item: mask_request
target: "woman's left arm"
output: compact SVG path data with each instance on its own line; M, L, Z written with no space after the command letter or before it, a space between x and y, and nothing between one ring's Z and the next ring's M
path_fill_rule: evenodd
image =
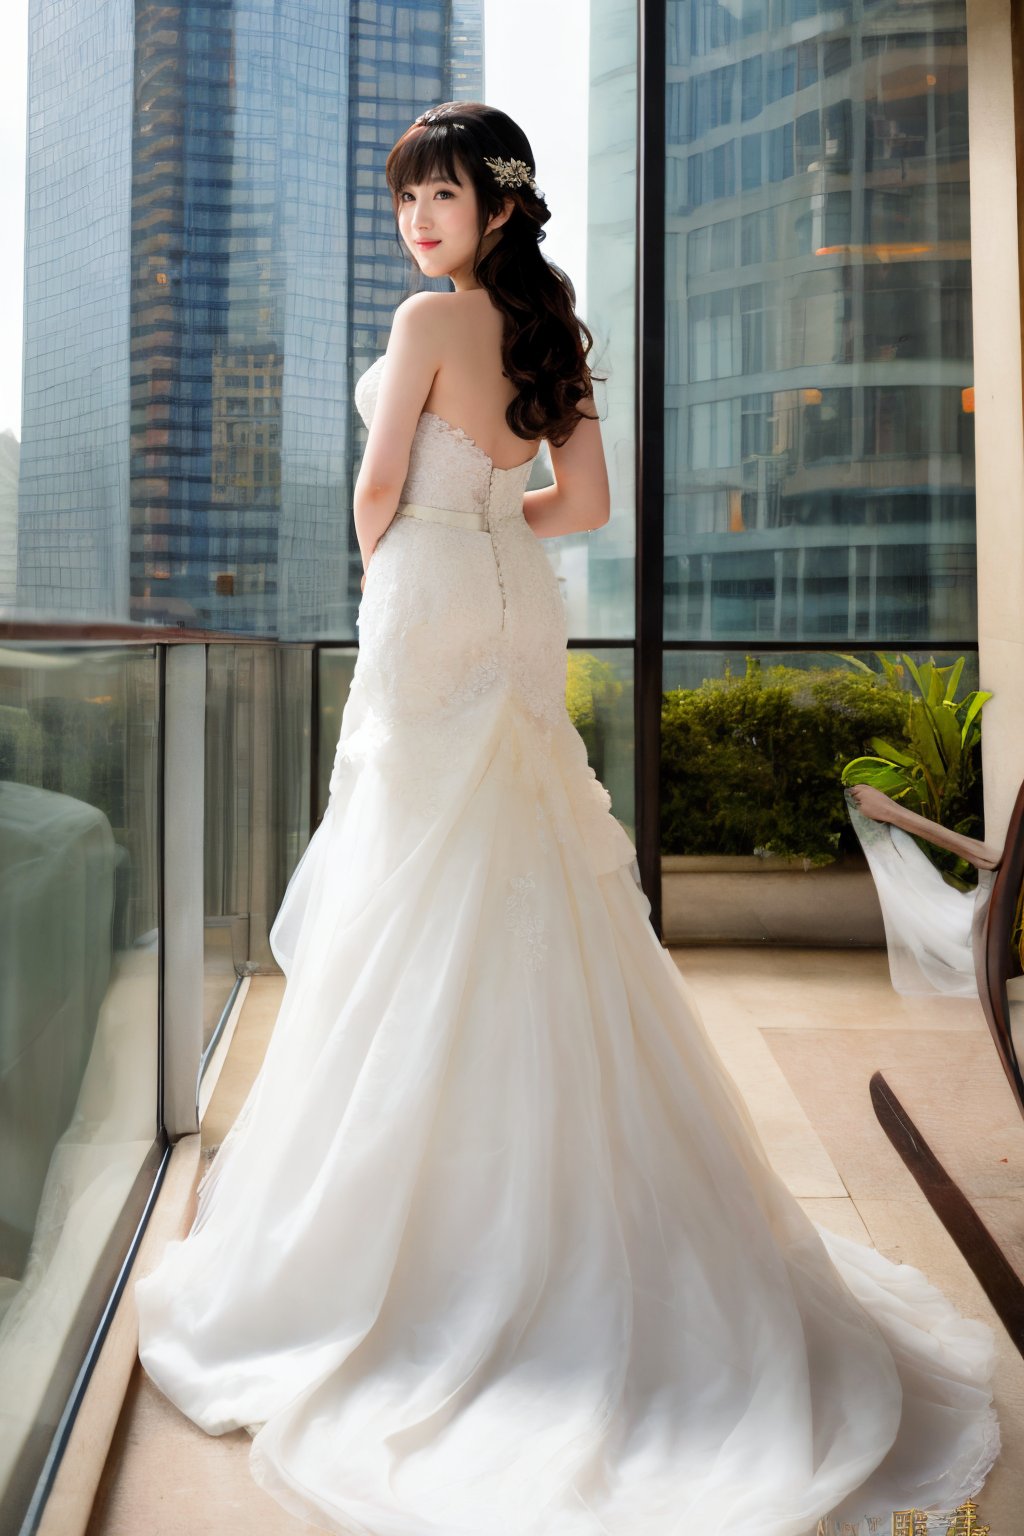
M592 414L594 397L588 396L577 405L581 419L566 443L560 447L548 442L555 485L524 493L523 501L524 517L537 538L551 537L593 530L606 524L610 516L610 489L598 417Z
M443 336L441 303L445 294L418 293L404 300L396 310L386 351L386 361L353 496L354 521L365 573L377 542L393 520L407 475L414 432L440 363Z

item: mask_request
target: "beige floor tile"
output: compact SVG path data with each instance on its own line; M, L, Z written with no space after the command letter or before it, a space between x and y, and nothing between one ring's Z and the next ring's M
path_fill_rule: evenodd
M255 976L250 979L248 990L228 1053L202 1122L202 1142L204 1147L216 1146L221 1142L235 1119L264 1058L280 1005L284 989L284 978Z
M292 1517L254 1482L247 1463L251 1439L243 1429L220 1436L208 1436L163 1398L136 1362L119 1426L86 1536L311 1536L317 1528Z
M1003 1197L989 1197L976 1199L972 1202L977 1212L1019 1275L1024 1275L1024 1201L1017 1194Z
M774 1168L795 1195L812 1197L843 1196L848 1192L822 1141L760 1032L742 1017L734 1016L729 1005L711 1010L707 1019L709 1035L730 1075L736 1080Z
M816 1198L798 1197L798 1202L808 1217L827 1229L853 1241L870 1244L871 1238L856 1205L850 1197L840 1198Z
M247 1028L255 1030L263 1030L268 1038L276 1020L285 988L284 976L264 975L251 976L245 1010Z
M972 1200L1013 1195L1024 1200L1024 1120L999 1064L988 1033L980 1038L948 1035L931 1051L925 1042L902 1035L885 1069L887 1083L908 1111L930 1147Z
M1024 1123L1007 1086L988 1038L969 1033L896 1030L817 1031L768 1029L764 1036L811 1122L815 1126L853 1197L924 1198L876 1119L870 1100L869 1079L879 1069L936 1155L970 1199L1024 1194Z
M983 1034L987 1028L978 1002L970 999L902 997L892 989L885 951L759 948L707 949L674 948L670 953L700 999L705 986L718 1007L723 997L748 1012L760 1028L868 1029L926 1027L931 1030L973 1029Z

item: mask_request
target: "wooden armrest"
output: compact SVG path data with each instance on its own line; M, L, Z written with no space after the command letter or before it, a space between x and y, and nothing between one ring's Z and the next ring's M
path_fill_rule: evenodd
M847 787L845 791L847 797L863 815L873 820L888 823L962 857L978 869L996 870L1001 862L1004 852L975 839L957 833L904 807L883 792L870 785L860 784Z

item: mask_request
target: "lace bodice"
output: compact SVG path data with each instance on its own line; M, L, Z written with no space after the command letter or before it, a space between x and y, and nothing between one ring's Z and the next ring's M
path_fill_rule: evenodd
M418 422L411 450L408 474L402 493L401 501L447 507L459 511L486 511L490 522L521 515L523 492L539 450L522 464L504 469L495 467L491 458L461 429L435 414L424 410ZM381 355L362 375L355 386L354 401L366 426L371 423L386 357Z
M610 811L610 796L596 776L565 706L567 625L560 585L543 547L523 516L523 496L534 458L502 469L462 430L427 411L417 424L400 503L481 516L475 526L456 526L397 514L378 541L369 563L358 616L359 654L331 781L332 792L369 761L382 771L401 800L428 823L440 810L462 765L488 739L512 779L536 785L539 840L550 834L562 842L570 818L582 832L595 871L609 870L635 859L635 847ZM527 884L511 891L507 919L534 962L537 956ZM354 400L367 427L371 425L385 359L382 355L357 381ZM506 705L513 705L526 729L508 732L501 723ZM545 783L564 781L573 786L568 803L544 791Z

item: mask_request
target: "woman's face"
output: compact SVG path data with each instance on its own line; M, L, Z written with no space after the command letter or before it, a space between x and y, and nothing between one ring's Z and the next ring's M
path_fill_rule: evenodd
M478 201L472 180L460 167L461 184L441 178L420 184L407 184L398 194L398 222L400 234L426 277L450 276L457 289L479 286L472 274L478 239ZM488 222L480 254L486 254L498 237L496 230L508 219L513 203L507 198L505 207Z

